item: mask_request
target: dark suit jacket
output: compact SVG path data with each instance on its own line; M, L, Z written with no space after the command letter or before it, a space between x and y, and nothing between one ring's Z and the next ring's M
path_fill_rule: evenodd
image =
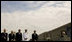
M9 35L9 41L11 41L15 39L15 35L13 34L14 35L10 34Z
M33 40L38 40L38 35L33 33L32 36L32 40L35 41Z
M7 35L9 34L5 33L1 33L1 41L7 41Z
M22 39L22 33L16 33L16 41L21 41Z

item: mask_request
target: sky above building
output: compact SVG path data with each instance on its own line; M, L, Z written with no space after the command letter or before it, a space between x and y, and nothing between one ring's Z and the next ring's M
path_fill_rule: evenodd
M28 32L32 32L29 34L33 33L33 30L37 30L38 34L40 34L46 31L49 31L54 29L58 27L68 23L71 22L71 1L1 1L1 32L5 27L8 31L6 32L11 32L9 31L13 30L17 32L18 29L22 29L22 33L24 30L24 29L28 29L30 31Z

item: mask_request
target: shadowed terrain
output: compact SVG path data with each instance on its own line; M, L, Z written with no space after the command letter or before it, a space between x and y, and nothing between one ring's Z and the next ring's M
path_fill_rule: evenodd
M68 37L72 38L71 37L71 23L67 23L69 24L66 24L55 29L51 31L47 32L45 32L39 35L39 41L46 41L48 40L46 39L50 37L52 41L58 41L58 39L59 39L61 35L61 31L64 30L67 32Z

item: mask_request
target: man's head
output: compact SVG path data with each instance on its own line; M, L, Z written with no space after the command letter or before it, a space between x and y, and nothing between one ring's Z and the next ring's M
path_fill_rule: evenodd
M21 29L19 29L18 32L21 32Z
M64 31L61 33L66 34L66 32Z
M13 31L11 31L11 34L13 34Z
M5 34L6 30L6 29L3 30Z
M61 31L61 36L66 35L67 35L66 31L64 30Z
M25 29L25 32L27 32L27 29Z
M34 30L34 33L36 33L36 30Z

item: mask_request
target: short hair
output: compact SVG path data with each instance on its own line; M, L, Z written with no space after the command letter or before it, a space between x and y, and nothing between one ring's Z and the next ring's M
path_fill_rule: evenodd
M5 32L6 32L6 29L2 30Z
M11 33L14 33L12 29Z
M5 28L4 30L6 30Z
M36 32L36 30L33 31Z
M20 31L21 31L21 29L17 30Z

